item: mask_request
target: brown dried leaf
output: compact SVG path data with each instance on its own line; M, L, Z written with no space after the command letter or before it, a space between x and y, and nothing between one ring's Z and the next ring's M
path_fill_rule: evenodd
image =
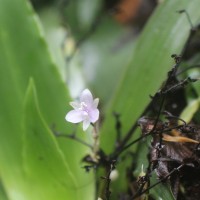
M184 142L197 143L198 145L199 142L195 140L185 137L179 136L172 136L165 134L163 134L163 140L166 141L171 142L175 142L186 143Z

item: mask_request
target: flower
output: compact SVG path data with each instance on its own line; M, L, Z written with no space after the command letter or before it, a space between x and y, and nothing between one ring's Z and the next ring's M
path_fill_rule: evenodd
M99 111L97 108L99 101L99 99L98 98L94 99L89 89L86 89L81 93L80 98L80 102L70 102L70 105L75 109L68 112L65 118L67 122L76 123L83 122L83 129L84 131L89 127L90 123L95 123L99 118Z

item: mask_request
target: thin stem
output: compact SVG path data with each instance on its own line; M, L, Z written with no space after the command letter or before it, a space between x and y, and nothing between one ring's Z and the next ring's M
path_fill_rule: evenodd
M76 136L73 132L73 134L67 134L61 133L54 131L54 135L57 137L63 137L71 139L76 141L90 148L91 149L93 149L93 146L89 144L77 137Z
M174 91L180 88L180 87L184 87L185 86L191 82L195 82L199 80L200 79L193 79L189 77L179 82L178 84L174 85L166 90L163 91L162 94L166 94L170 92Z
M186 16L189 23L191 27L192 30L194 27L190 17L187 11L188 10L178 10L180 11L176 11L180 13L185 13Z
M92 149L93 153L93 156L92 156L95 161L98 162L100 158L98 154L99 152L99 148L100 150L99 146L100 142L99 141L99 135L96 124L90 124L93 126L93 130L92 135L94 141Z
M115 112L113 114L115 118L115 122L116 136L116 146L117 148L120 144L121 138L121 127L120 114Z
M197 65L193 65L186 68L176 74L176 76L178 76L183 73L187 71L188 70L195 68L199 68L200 66L199 64L195 64Z
M111 182L111 178L110 177L111 173L115 168L116 160L112 160L112 163L111 161L110 167L108 171L106 176L104 177L100 177L106 181L106 184L104 185L103 194L105 196L105 200L109 200L111 195L110 186Z
M113 159L115 159L122 153L131 146L136 143L140 141L140 140L149 136L149 134L145 135L143 135L135 140L131 142L127 145L123 147L124 148L117 151L115 151L117 152L110 157Z
M126 146L127 142L128 142L132 135L135 131L138 126L137 122L135 122L129 130L122 141L121 141L119 146L118 146L114 152L110 157L114 159L116 159L123 151L131 146L133 144L137 142L145 136L140 137L132 142L132 144L131 143ZM139 118L146 114L150 107L151 107L152 103L151 101L140 116Z

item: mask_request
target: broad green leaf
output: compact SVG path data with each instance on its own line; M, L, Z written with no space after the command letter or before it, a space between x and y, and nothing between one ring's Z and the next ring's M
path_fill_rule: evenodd
M161 84L166 78L167 72L173 65L173 60L169 57L174 53L180 54L189 34L190 26L185 15L179 15L176 11L181 9L185 9L189 12L191 19L194 24L200 20L200 13L198 12L198 8L200 1L196 0L192 2L185 0L178 1L168 0L159 5L145 27L136 44L131 63L126 67L122 77L123 78L116 82L119 84L112 101L112 104L105 117L105 121L103 125L103 129L101 135L102 147L107 152L111 152L113 148L113 144L115 140L114 119L111 112L115 111L121 114L121 118L123 129L123 133L125 134L131 126L138 118L150 101L149 94L153 95L159 88Z
M0 143L0 170L2 182L9 200L27 200L27 195L23 193L30 190L24 178L24 172L22 155L24 143L22 139L22 122L23 102L26 90L30 77L33 77L37 90L39 104L41 112L49 128L54 124L58 131L62 131L67 133L71 133L73 129L73 125L66 123L64 119L66 112L71 109L68 104L70 100L66 87L60 76L56 67L49 53L48 48L44 39L39 22L28 2L23 0L18 0L14 1L10 0L0 0L0 81L1 79L0 90L1 101L0 110L0 134L1 138ZM61 138L57 139L60 150L64 156L65 162L68 163L69 170L73 175L77 184L73 183L77 193L84 199L93 199L94 191L93 177L92 174L86 174L82 167L81 160L85 154L89 152L88 149L74 141ZM79 131L78 135L84 139L85 134ZM45 196L47 199L49 195L47 192ZM28 199L32 200L31 195ZM35 147L37 150L37 143ZM43 189L41 186L41 193Z
M64 76L66 76L65 72L66 64L64 56L63 47L64 40L66 36L66 31L62 25L61 27L61 17L59 11L59 10L52 6L50 7L45 8L41 10L40 10L38 14L44 29L45 35L45 37L48 43L49 48L51 52L51 54L56 63L58 68L59 68L61 76L63 77L63 81L66 77Z
M23 140L24 142L22 155L24 171L28 190L26 198L28 199L32 198L33 199L66 199L67 197L73 199L77 197L79 193L75 194L77 183L74 176L70 170L68 165L65 161L64 156L59 147L57 143L55 138L52 133L49 129L42 116L38 105L37 96L33 80L30 81L25 98L25 105L23 119Z
M123 135L130 129L131 125L135 123L147 105L150 101L149 94L153 95L159 88L162 82L166 79L167 73L173 65L173 60L169 57L174 53L180 54L189 34L190 26L185 15L179 15L176 11L184 8L191 14L191 18L194 23L198 22L200 20L200 16L197 12L197 8L200 2L199 0L193 2L194 4L184 0L180 2L169 0L159 5L150 19L137 41L133 52L132 61L125 67L120 80L116 80L117 89L110 105L110 109L108 109L104 119L104 122L101 133L101 142L103 149L107 152L111 152L114 146L115 140L115 121L112 115L113 110L121 114L122 128ZM125 179L119 179L120 184L124 183ZM118 191L117 185L112 191ZM145 169L148 166L144 166Z
M3 200L9 200L6 193L4 188L2 182L0 182L0 199Z

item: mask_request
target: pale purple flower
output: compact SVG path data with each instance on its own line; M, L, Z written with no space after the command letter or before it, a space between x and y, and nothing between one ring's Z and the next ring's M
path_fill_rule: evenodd
M66 117L65 118L68 122L75 123L83 122L83 129L84 131L89 127L90 123L95 123L99 118L99 111L97 108L99 101L99 99L98 98L94 99L91 93L88 89L86 89L81 93L80 98L80 102L70 102L70 104L74 109L67 113Z

